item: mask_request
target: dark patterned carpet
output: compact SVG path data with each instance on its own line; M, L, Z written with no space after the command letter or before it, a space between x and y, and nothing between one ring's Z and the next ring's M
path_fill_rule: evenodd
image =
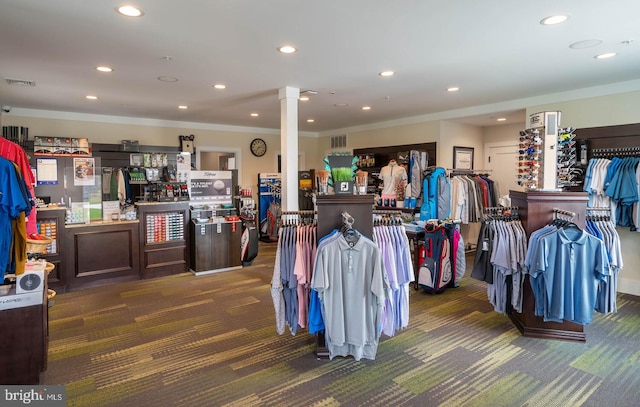
M261 244L260 254L250 268L203 276L187 274L59 294L50 310L50 338L48 370L44 373L44 384L66 384L68 406L393 406L640 406L640 297L618 295L618 314L596 315L593 323L585 328L587 343L578 343L522 337L506 316L494 312L487 300L485 285L465 276L460 287L435 296L411 290L410 328L382 341L375 361L337 358L332 361L315 359L315 338L305 333L277 335L269 284L272 276L275 244Z

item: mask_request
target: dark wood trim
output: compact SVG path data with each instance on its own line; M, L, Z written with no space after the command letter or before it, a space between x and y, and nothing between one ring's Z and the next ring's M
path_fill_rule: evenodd
M587 140L588 150L588 158L593 158L592 149L599 149L635 147L640 146L640 124L625 124L627 125L607 126L575 129L576 140Z
M581 139L602 138L604 137L609 138L636 136L640 136L640 122L635 124L631 124L585 128L580 128L575 130L576 137Z

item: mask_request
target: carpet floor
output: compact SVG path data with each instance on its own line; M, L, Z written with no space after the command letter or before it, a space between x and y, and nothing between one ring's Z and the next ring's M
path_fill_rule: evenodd
M383 336L375 360L356 361L351 358L316 359L314 337L305 332L277 334L270 288L276 244L260 244L260 254L251 267L197 277L189 273L58 294L49 312L49 356L43 384L66 385L68 406L473 406L640 406L640 297L619 294L617 314L596 314L593 323L585 327L587 343L580 343L523 337L506 316L495 312L487 300L485 284L466 276L459 287L435 296L411 289L409 327L390 338Z

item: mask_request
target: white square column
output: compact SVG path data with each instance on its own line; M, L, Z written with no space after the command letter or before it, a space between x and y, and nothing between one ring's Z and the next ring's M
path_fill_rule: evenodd
M298 200L298 101L300 93L299 88L289 87L284 87L279 90L279 97L281 105L281 157L282 177L281 181L282 195L282 199L281 203L283 211L296 211L299 209Z

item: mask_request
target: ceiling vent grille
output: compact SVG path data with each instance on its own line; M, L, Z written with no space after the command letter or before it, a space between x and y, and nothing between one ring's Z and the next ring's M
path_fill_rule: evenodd
M347 135L340 135L336 136L331 136L331 147L332 149L341 148L345 148L347 145Z
M35 81L22 80L18 79L5 78L5 80L9 85L24 86L29 86L33 87L37 85L36 84Z

